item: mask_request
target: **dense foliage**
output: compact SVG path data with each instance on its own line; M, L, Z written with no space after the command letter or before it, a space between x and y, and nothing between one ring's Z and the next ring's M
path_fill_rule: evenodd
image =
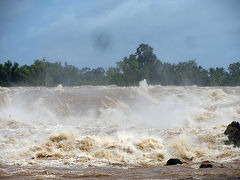
M87 67L80 69L66 63L63 65L59 62L54 63L48 62L45 57L41 60L35 60L33 64L29 66L28 65L20 66L17 62L13 63L10 61L5 62L4 64L0 64L0 86L55 86L59 84L66 86L91 85L104 85L115 84L121 86L137 85L141 80L146 79L149 84L174 85L187 85L210 86L235 86L240 85L240 62L230 64L227 71L223 68L211 68L207 70L198 65L193 60L176 64L165 63L160 61L153 52L153 48L145 44L141 44L137 49L135 54L132 54L128 57L124 57L123 60L116 63L116 67L111 67L107 69L107 71L100 67L95 69L91 69Z

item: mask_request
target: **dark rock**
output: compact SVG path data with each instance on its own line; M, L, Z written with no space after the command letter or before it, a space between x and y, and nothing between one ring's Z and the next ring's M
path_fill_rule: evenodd
M201 164L199 168L212 168L214 166L211 164Z
M172 158L168 160L166 165L168 166L169 165L184 164L178 159L176 158Z
M227 145L232 144L234 144L234 146L240 147L240 123L235 121L232 122L232 123L228 125L226 130L225 130L224 134L228 136L228 140L224 143Z

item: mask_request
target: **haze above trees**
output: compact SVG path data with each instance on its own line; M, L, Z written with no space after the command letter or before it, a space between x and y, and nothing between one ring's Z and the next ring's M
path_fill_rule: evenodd
M67 86L94 85L111 85L113 84L121 86L131 86L138 85L139 81L146 79L149 84L158 85L156 84L167 85L187 85L210 86L240 86L240 62L237 62L230 64L227 70L221 67L206 69L200 66L193 60L172 64L164 62L161 62L153 52L153 48L146 44L140 44L135 53L123 58L123 60L116 63L116 67L109 67L105 72L105 69L100 67L91 69L92 68L84 67L80 69L65 62L63 66L60 62L53 63L48 61L44 58L41 60L35 60L33 64L28 66L28 65L19 66L17 62L12 63L10 60L0 65L0 86L56 86L60 84Z

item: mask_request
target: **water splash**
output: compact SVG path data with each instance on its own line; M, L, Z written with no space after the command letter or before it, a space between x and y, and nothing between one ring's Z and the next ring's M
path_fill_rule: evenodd
M19 164L67 165L101 166L106 165L137 166L164 165L169 158L174 157L181 158L185 163L209 160L218 162L229 161L240 158L240 149L227 146L223 143L226 138L223 134L227 124L234 120L240 120L240 104L239 97L240 87L178 87L148 86L145 80L140 83L139 87L115 87L111 86L101 87L86 86L76 87L65 87L59 86L55 88L31 87L0 88L0 163L9 164Z

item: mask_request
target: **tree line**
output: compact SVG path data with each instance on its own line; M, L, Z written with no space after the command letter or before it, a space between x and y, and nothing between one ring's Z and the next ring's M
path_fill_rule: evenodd
M135 53L123 58L123 60L116 63L116 67L109 67L106 71L103 67L93 68L83 67L85 68L80 69L72 65L69 65L65 62L62 66L61 62L57 62L53 63L48 61L44 58L41 60L35 60L33 64L20 66L17 62L12 62L9 60L0 65L0 86L56 86L61 83L64 86L95 85L109 85L114 84L120 86L131 86L138 85L139 81L146 79L148 83L154 85L158 84L165 85L187 85L210 86L240 86L240 62L235 62L229 65L227 70L221 67L205 69L199 65L193 60L173 64L160 61L153 52L153 48L146 44L140 44Z

